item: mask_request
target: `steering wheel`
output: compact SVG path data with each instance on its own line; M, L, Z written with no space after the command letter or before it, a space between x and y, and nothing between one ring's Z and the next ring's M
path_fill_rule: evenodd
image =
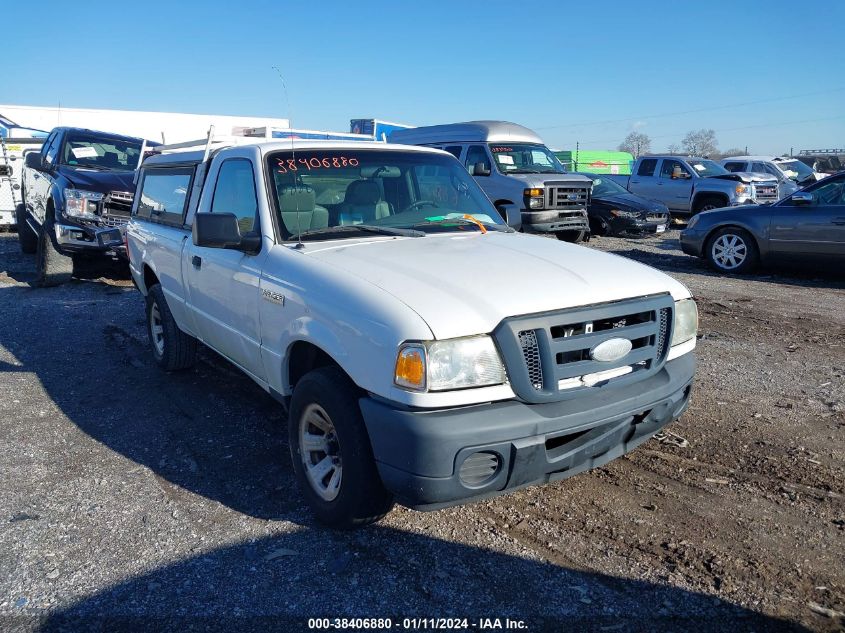
M405 208L404 211L409 211L427 206L438 207L439 205L433 201L429 200L419 200L414 202Z

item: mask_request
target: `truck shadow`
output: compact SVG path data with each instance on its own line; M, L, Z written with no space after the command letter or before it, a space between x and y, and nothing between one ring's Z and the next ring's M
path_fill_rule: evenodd
M50 617L43 631L171 629L176 630L306 630L308 616L382 615L520 617L535 623L530 630L560 631L561 621L577 630L796 630L795 625L682 589L579 571L382 526L374 526L355 533L333 533L314 524L296 488L288 454L282 408L238 370L205 349L195 369L167 375L155 366L147 349L141 296L133 289L93 283L46 289L0 286L0 302L9 326L0 330L0 345L18 361L0 366L0 372L32 372L60 412L52 427L60 434L67 421L104 446L140 466L138 477L152 476L162 492L162 504L176 503L193 493L251 517L288 522L300 526L292 533L239 543L178 560L90 595Z
M392 618L399 630L424 630L432 626L399 627L403 618L468 617L472 623L484 618L501 618L503 630L505 618L524 621L527 631L806 631L804 627L683 589L580 571L381 526L372 526L354 533L334 533L316 528L227 546L166 565L105 589L51 615L39 630L46 632L74 630L99 631L169 630L238 631L288 631L313 630L308 618Z

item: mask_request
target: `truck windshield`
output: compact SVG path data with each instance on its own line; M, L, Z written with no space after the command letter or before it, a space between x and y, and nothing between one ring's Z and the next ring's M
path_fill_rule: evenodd
M694 169L698 176L705 177L722 175L730 173L730 172L720 165L711 160L698 160L692 159L687 161L690 166Z
M541 144L490 143L490 150L495 159L496 165L500 173L506 174L523 173L565 173L565 169L551 151Z
M810 167L798 160L785 160L783 161L777 161L775 164L785 173L787 177L793 180L800 181L812 176L814 172Z
M135 170L138 164L142 141L134 139L108 136L101 136L79 132L70 132L65 139L60 159L61 164L77 167L85 167L104 170Z
M309 148L297 151L273 152L266 157L268 169L273 178L275 205L284 239L338 239L363 235L423 235L427 233L455 231L509 230L492 204L463 166L451 156L432 152L350 148L341 150Z

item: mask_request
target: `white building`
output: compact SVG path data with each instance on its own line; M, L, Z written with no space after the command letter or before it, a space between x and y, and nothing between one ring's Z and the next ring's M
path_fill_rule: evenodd
M13 105L0 104L0 115L14 122L19 126L49 131L56 126L80 127L137 137L159 142L176 143L205 137L210 126L215 125L215 135L227 135L238 134L245 128L263 127L290 128L289 119L281 118L137 111Z

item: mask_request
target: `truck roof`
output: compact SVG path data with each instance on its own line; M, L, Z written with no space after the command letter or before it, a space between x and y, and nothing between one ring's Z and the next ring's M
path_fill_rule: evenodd
M121 134L86 128L63 126L56 126L52 131L61 130L67 132L83 132L105 137L133 140L134 141L143 142L144 139L136 137ZM148 145L152 146L160 144L153 141L148 141Z
M637 160L644 158L652 158L659 159L663 158L676 159L688 161L695 160L713 160L708 158L699 156L684 155L674 154L645 154L640 156Z
M417 144L455 142L517 142L543 144L542 139L534 132L528 128L514 123L505 121L480 120L448 124L418 127L402 130L397 130L391 133L390 140L399 143L413 143Z
M217 141L213 143L211 148L212 154L232 147L257 146L263 155L277 151L320 149L342 150L371 149L395 151L399 150L412 152L445 153L441 150L425 147L373 141L296 140L291 139L279 140L269 140L261 138L237 137L221 142ZM189 151L168 151L165 145L165 153L154 154L144 161L145 166L164 164L202 162L206 155L204 147L197 149L200 145L192 145Z
M764 155L749 155L745 156L734 156L722 158L720 162L731 161L729 160L752 161L762 161L773 162L779 158L771 155L766 156Z

